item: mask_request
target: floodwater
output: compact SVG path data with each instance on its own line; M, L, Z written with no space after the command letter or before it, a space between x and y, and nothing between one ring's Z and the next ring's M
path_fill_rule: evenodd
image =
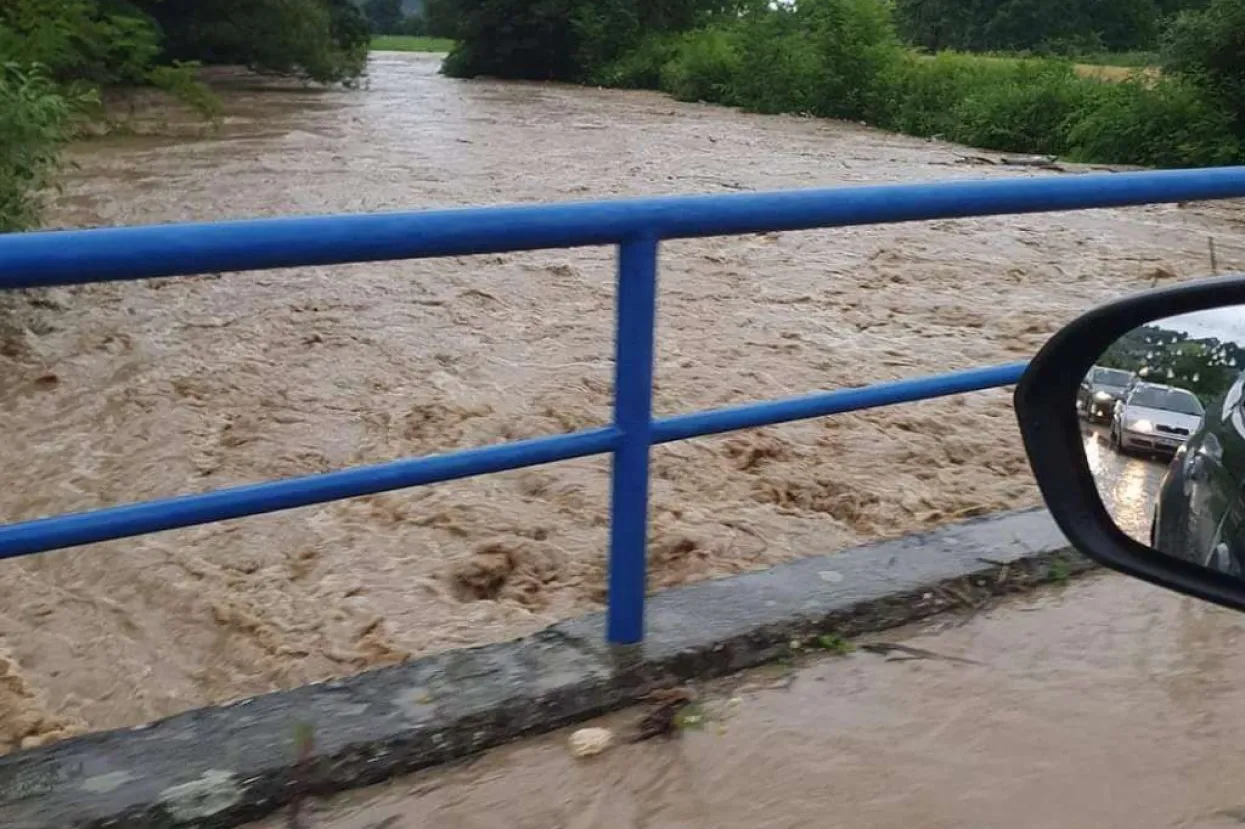
M1025 829L1176 827L1207 829L1238 826L1245 818L1245 720L1239 715L1245 702L1245 617L1115 575L1100 575L998 607L966 622L954 619L887 635L882 641L914 649L817 659L788 673L759 671L701 689L700 727L634 744L626 741L646 711L628 711L599 723L616 730L619 745L593 758L573 759L564 732L496 750L472 762L303 807L308 829L403 829L545 827L632 829L862 827L893 829L1009 826ZM283 816L257 825L255 829L284 828Z
M1082 428L1084 452L1105 507L1120 529L1139 542L1149 544L1154 507L1171 459L1126 454L1113 450L1110 446L1106 428L1083 424Z
M0 405L7 439L0 445L0 516L10 521L588 427L608 421L612 372L613 253L591 249L270 272L58 289L24 298L6 312L0 347ZM0 751L83 730L130 725L187 709L399 661L416 654L510 637L599 606L604 594L608 459L598 458L0 563ZM328 91L231 85L220 132L179 137L134 135L84 142L49 219L61 227L671 193L720 192L1018 174L968 149L819 120L749 115L645 93L442 79L428 55L378 55L365 91ZM1057 327L1096 303L1158 283L1206 275L1210 235L1224 269L1245 264L1245 215L1235 203L991 218L670 243L663 247L655 409L664 414L1028 358ZM650 564L652 587L726 575L989 511L1037 503L1006 392L997 391L662 447L654 451Z

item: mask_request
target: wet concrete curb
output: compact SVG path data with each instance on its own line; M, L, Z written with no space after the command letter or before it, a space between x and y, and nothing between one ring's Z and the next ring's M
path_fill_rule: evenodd
M986 517L912 536L794 562L768 570L664 591L650 599L647 638L641 647L611 650L603 642L603 617L598 614L559 624L524 639L435 655L390 668L187 713L135 729L106 732L0 758L0 825L8 829L60 829L96 827L221 829L270 814L301 793L325 793L377 783L392 776L460 758L526 734L550 730L621 707L655 687L734 672L788 655L792 643L827 631L849 637L911 622L945 610L981 608L995 597L1085 572L1094 565L1073 552L1045 510L1029 510ZM299 733L315 735L311 754L298 763L295 746Z

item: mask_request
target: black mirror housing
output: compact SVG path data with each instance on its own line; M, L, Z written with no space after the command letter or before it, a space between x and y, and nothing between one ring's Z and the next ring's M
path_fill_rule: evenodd
M1092 559L1112 569L1179 592L1238 610L1245 610L1245 582L1152 549L1123 533L1107 510L1085 456L1081 426L1075 406L1076 397L1096 359L1123 336L1155 320L1228 306L1245 306L1245 276L1240 275L1199 281L1142 293L1094 309L1057 332L1035 357L1015 389L1014 402L1025 449L1041 492L1052 515L1073 546Z

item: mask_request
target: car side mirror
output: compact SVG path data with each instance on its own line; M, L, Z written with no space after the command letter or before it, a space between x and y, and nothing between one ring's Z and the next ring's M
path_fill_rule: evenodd
M1015 404L1026 452L1049 510L1073 546L1099 563L1148 582L1245 611L1245 425L1240 404L1245 383L1245 277L1235 276L1201 281L1136 295L1092 310L1054 335L1032 362L1016 388ZM1105 423L1088 417L1076 399L1089 371L1104 365L1133 372L1136 379L1127 398L1115 401L1114 417Z

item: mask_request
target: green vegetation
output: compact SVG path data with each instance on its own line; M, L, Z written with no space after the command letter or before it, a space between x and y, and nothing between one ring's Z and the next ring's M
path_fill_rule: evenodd
M1227 392L1245 366L1245 351L1232 341L1213 336L1197 336L1156 323L1137 328L1115 342L1096 363L1101 367L1125 369L1145 380L1186 389L1193 392L1206 407Z
M968 51L1019 51L1070 56L1096 52L1120 52L1132 50L1153 50L1157 45L1166 12L1153 0L895 0L896 19L901 32L914 45L934 51L949 49Z
M366 19L350 0L1 0L0 5L0 233L37 225L41 194L53 182L62 146L74 135L83 119L98 116L99 89L120 86L154 86L171 92L207 115L213 114L217 101L194 77L200 64L236 64L258 71L299 76L322 83L350 83L365 69L370 35Z
M390 51L432 53L447 53L454 47L454 41L449 39L421 36L381 35L372 37L371 46L372 51Z
M1052 154L1073 160L1171 167L1227 164L1242 158L1245 116L1245 0L1212 0L1200 10L1150 2L1158 11L1126 33L1122 28L1142 4L1133 0L1062 0L1063 17L1095 35L1076 42L1087 50L1117 45L1146 49L1159 39L1162 16L1177 13L1163 38L1163 73L1141 71L1111 80L1089 73L1068 57L992 57L945 50L933 56L916 53L900 33L915 37L903 3L884 0L803 0L793 5L731 0L540 0L442 0L458 11L457 42L443 68L448 75L562 80L620 87L657 88L681 100L714 102L764 113L794 113L859 121L902 132L1010 152ZM978 31L966 10L993 8L1009 22L992 24L991 32L1012 32L1012 39L982 36L964 41L972 47L1023 48L1054 53L1068 29L1032 22L1049 0L982 0L964 6L961 0L920 4L925 23L941 32ZM1141 61L1137 53L1121 60Z
M407 38L429 38L440 47L433 49L419 48L395 49L401 51L448 51L452 44L455 21L451 4L455 0L423 0L411 14L405 11L406 3L402 0L364 0L361 7L373 36L399 36Z
M846 655L855 652L855 645L848 640L837 634L830 633L820 635L813 640L814 647L818 649L831 652L840 655Z
M51 182L54 174L59 168L59 151L69 136L75 114L95 101L88 92L64 93L41 68L24 69L16 64L0 65L0 233L35 225L41 208L40 195Z
M1157 66L1160 62L1160 54L1156 51L1123 51L1119 52L1090 52L1076 55L1076 60L1082 64L1101 66L1109 66L1140 69Z

